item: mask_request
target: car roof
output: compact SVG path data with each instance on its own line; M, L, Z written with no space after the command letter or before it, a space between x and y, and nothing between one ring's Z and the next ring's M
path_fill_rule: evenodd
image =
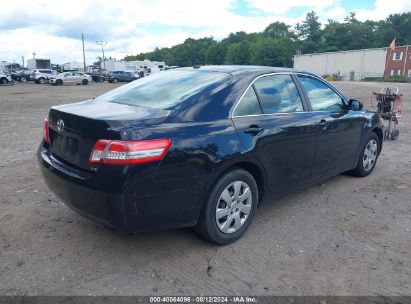
M207 65L203 66L197 66L186 68L177 68L180 69L191 69L211 71L228 73L231 74L250 74L254 73L257 74L276 73L281 72L298 73L298 72L312 75L316 75L315 74L305 71L291 68L281 67L260 66L242 65Z

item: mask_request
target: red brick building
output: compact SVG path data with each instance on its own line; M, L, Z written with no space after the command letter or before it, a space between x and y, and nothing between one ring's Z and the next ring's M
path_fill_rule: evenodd
M384 78L386 78L398 76L402 76L411 79L411 46L397 46L393 52L390 48L387 48L386 60L386 64L384 74Z

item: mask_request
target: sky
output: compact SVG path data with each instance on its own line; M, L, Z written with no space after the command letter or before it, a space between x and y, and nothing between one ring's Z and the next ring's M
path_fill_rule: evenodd
M85 38L86 63L89 64L95 61L97 56L101 56L101 48L95 41L105 41L105 55L121 60L125 56L150 51L157 47L169 47L183 42L187 38L213 37L219 41L231 32L244 31L248 33L261 31L272 22L278 21L293 25L304 20L306 13L314 9L324 24L329 19L341 21L351 12L355 11L359 20L384 20L389 14L411 11L411 0L252 0L80 0L0 0L0 61L22 63L22 55L26 59L33 58L32 52L36 53L36 58L47 58L58 64L75 61L83 61L82 56L81 33Z

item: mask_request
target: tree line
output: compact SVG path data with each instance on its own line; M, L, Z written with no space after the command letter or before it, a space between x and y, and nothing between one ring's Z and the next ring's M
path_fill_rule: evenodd
M411 44L411 12L389 15L385 20L375 21L368 20L363 22L356 19L355 13L351 13L341 23L331 19L324 25L320 23L318 15L313 11L306 14L305 20L293 26L280 22L273 22L261 32L255 33L246 33L242 31L230 34L219 42L212 37L208 37L197 39L188 38L183 43L167 48L156 48L152 51L135 55L128 55L124 59L128 61L139 60L163 61L170 66L188 66L208 64L243 64L290 67L293 65L293 56L298 53L306 54L308 53L325 52L385 47L395 38L397 45L404 45Z

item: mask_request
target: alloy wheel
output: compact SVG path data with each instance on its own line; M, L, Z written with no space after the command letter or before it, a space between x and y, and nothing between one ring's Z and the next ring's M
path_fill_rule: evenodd
M371 139L367 144L365 147L363 157L363 167L366 172L370 171L373 167L377 158L378 150L378 145L376 140L375 139Z
M216 206L216 222L219 229L222 233L230 234L238 231L246 222L250 214L252 207L252 195L251 190L248 184L242 181L234 181L227 186L222 192Z

